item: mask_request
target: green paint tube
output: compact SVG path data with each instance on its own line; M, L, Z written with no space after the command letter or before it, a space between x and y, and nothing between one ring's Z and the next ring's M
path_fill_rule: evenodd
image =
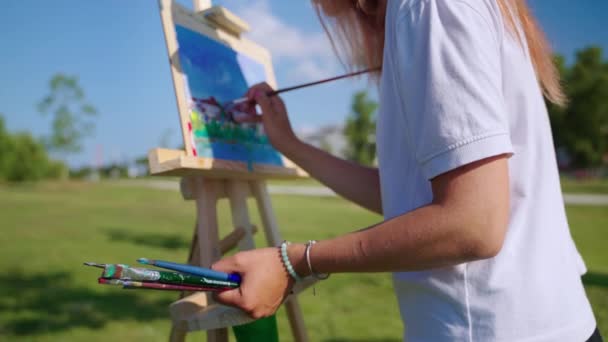
M271 342L277 342L279 341L277 324L275 315L274 315L246 324L232 327L233 331L238 342L256 342L260 341Z
M176 272L162 271L150 269L129 267L128 265L120 264L106 264L101 277L108 279L118 279L136 281L146 281L170 284L187 285L194 285L210 287L225 287L234 288L238 287L238 284L234 282L211 279L204 277Z

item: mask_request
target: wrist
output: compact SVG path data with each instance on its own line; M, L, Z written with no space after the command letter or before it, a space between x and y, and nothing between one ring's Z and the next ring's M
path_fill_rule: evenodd
M302 142L297 136L293 135L292 137L284 139L276 148L286 157L291 160L296 159L299 154L298 152L301 148Z
M290 261L297 275L302 278L306 277L310 275L310 271L308 268L305 256L306 244L295 243L289 245L287 249L287 254Z

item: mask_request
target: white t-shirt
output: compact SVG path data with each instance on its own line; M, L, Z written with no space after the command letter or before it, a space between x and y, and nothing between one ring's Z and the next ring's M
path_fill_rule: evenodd
M432 193L429 179L453 169L490 156L513 153L509 160L511 210L508 230L502 250L495 258L430 271L394 273L394 284L402 316L406 326L404 339L408 341L441 342L445 341L506 342L584 341L592 334L596 323L580 278L586 269L570 235L562 197L547 110L527 51L508 30L495 0L388 0L383 69L380 86L380 107L377 126L377 142L384 215L388 219L431 203Z

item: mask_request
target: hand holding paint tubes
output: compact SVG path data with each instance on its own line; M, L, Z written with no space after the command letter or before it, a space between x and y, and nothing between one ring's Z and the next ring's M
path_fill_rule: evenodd
M224 291L215 295L215 299L222 304L237 307L244 311L252 317L257 319L272 315L291 292L296 280L287 273L286 267L276 247L263 248L243 251L231 256L226 257L214 263L211 268L229 273L235 272L240 274L243 280L238 289ZM299 248L305 245L293 244L290 253L295 253L288 258L300 267L304 252ZM308 275L300 272L302 276Z

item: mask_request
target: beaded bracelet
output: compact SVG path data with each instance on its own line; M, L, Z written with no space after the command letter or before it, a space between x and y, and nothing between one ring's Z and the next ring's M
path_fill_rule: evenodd
M317 273L313 270L310 258L310 251L312 247L317 241L315 240L309 240L307 244L306 243L305 256L310 273L313 277L319 280L323 280L327 279L330 275L329 273L323 274L319 274Z
M296 282L301 281L301 277L298 276L289 260L287 253L287 247L290 243L286 241L283 241L280 247L280 250L282 261L289 274Z

